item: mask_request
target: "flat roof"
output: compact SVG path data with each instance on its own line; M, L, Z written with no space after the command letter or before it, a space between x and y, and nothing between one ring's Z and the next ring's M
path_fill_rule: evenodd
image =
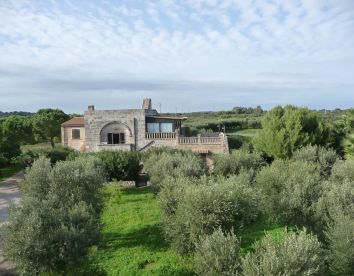
M172 116L165 116L153 115L149 115L145 117L149 118L164 119L179 120L184 120L188 119L188 117L184 117Z
M84 127L85 123L84 125L84 117L73 117L73 118L61 124L62 127Z

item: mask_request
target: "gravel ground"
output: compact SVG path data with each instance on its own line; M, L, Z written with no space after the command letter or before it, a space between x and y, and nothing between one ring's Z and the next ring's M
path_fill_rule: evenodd
M18 184L23 178L23 174L24 173L20 172L9 178L4 181L0 182L0 232L2 227L2 226L6 224L8 220L8 208L9 204L14 203L18 203L20 200L20 193L18 188ZM14 266L8 261L3 257L2 242L0 239L0 275L16 275L16 271Z

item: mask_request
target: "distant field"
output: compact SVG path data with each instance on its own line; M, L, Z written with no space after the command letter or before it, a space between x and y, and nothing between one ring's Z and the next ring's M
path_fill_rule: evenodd
M248 137L253 137L257 135L260 130L261 129L241 129L243 130L239 130L231 132L227 132L228 135L236 135Z
M87 269L90 269L90 273L105 273L108 275L194 275L194 265L193 254L183 256L175 252L164 239L162 225L161 213L157 203L156 198L148 187L141 188L120 189L116 187L110 186L105 188L105 208L101 217L103 225L102 233L103 237L103 243L101 247L94 247L91 251L88 258L82 265L82 270L79 269L79 273L87 273ZM266 231L277 237L283 233L283 227L270 225L264 222L259 222L246 228L240 233L242 245L241 254L244 254L252 249L254 241L263 237Z

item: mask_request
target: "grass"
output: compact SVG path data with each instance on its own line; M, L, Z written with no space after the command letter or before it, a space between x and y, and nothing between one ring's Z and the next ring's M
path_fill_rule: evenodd
M8 178L9 177L10 177L21 170L22 169L18 166L8 166L10 167L0 168L0 182Z
M182 256L171 249L169 245L163 238L163 231L161 225L161 214L156 199L151 191L148 187L140 188L130 188L122 189L117 186L112 185L105 188L105 208L101 217L103 225L102 233L103 239L102 245L92 248L87 259L82 266L81 272L97 275L103 274L112 275L194 275L193 254L186 256ZM272 225L265 222L258 222L243 230L240 234L242 247L241 252L242 256L252 248L254 241L260 239L268 232L275 236L283 234L283 227L278 225Z
M232 131L234 132L229 132L226 134L231 135L235 135L249 137L253 137L257 135L260 130L261 129L241 129L243 130Z
M191 256L182 256L178 254L169 247L168 243L164 240L161 225L161 215L155 198L149 188L136 188L120 189L114 185L106 188L105 200L106 204L102 217L103 226L102 233L104 246L92 249L86 264L98 271L103 271L109 275L193 275L193 263Z

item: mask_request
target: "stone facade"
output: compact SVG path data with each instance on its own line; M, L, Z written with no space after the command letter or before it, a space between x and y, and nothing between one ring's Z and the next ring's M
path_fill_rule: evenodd
M158 147L167 146L182 149L187 149L202 153L228 153L228 145L226 136L222 133L213 137L185 137L180 135L181 123L184 117L160 116L156 110L152 108L151 99L144 99L141 109L109 110L95 110L94 106L89 106L83 117L76 117L62 124L62 141L63 145L82 151L91 152L106 150L119 150L138 151L145 150L151 147ZM80 129L80 139L73 139L72 134L74 129ZM154 130L157 126L157 131Z
M85 135L86 151L98 151L102 149L123 150L138 150L144 147L147 143L145 137L146 127L146 123L145 119L147 115L157 114L157 110L135 109L129 109L125 110L89 110L84 113L85 130L86 136ZM115 144L109 145L105 143L104 135L110 131L116 131L114 130L124 132L126 140L124 144ZM126 146L130 144L130 147Z

